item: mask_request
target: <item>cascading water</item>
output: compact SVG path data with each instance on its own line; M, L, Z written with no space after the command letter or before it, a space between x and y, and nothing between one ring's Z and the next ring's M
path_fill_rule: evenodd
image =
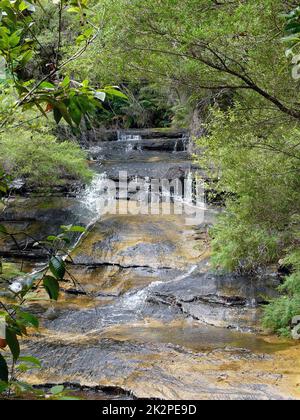
M103 150L103 147L101 145L97 145L97 146L92 147L88 149L89 158L93 161L98 161L102 160L104 156L101 154Z
M145 138L133 133L119 132L118 141L101 141L89 151L92 157L107 153L100 165L94 162L92 166L103 173L96 173L92 182L76 199L75 216L79 223L93 228L79 238L72 252L72 273L85 289L76 296L73 284L63 283L64 290L53 319L45 317L43 328L28 346L28 353L43 360L43 367L37 375L28 374L37 385L48 383L70 383L91 386L123 387L141 398L173 399L220 398L237 396L243 398L276 397L280 388L281 373L291 368L281 365L275 380L268 370L273 361L265 357L260 347L265 345L264 341L259 342L257 336L238 333L232 330L249 324L255 325L256 299L245 305L245 297L254 296L249 291L249 281L208 272L205 224L187 225L181 213L155 213L145 214L113 213L103 218L103 206L116 201L115 188L109 188L110 179L116 179L119 171L131 171L127 181L138 184L142 199L153 194L151 180L158 179L186 181L184 186L172 185L172 190L160 186L157 191L160 204L165 201L194 204L196 177L187 153L179 153L188 150L188 137L177 132L164 134L164 130L147 130ZM142 149L143 157L142 165L135 151L148 140L150 145ZM267 296L264 284L258 296ZM258 292L256 283L252 289ZM259 363L266 364L261 369Z
M121 131L118 131L118 141L140 141L142 140L142 136L138 134L129 134L125 132Z
M190 136L186 135L188 134L183 134L182 138L183 146L183 151L186 151L184 152L188 151L190 143Z
M178 149L178 140L176 140L174 147L173 153L177 153Z
M141 152L142 150L141 146L137 143L142 140L142 136L138 134L127 133L122 131L118 131L117 136L118 134L118 142L121 142L126 143L125 153L129 154L133 151L135 150Z
M173 154L174 153L183 152L187 152L189 147L190 142L190 138L188 135L184 134L183 134L181 139L176 139L174 146Z
M190 269L183 273L179 275L174 279L165 282L159 281L155 281L145 288L139 291L131 293L126 294L121 301L121 306L127 309L132 310L137 310L142 312L147 304L147 300L156 287L162 284L172 283L183 280L193 274L197 268L197 265L193 265Z
M110 189L110 184L109 184L107 175L104 171L104 173L98 174L95 175L90 185L82 192L78 198L79 203L80 202L82 211L88 213L92 223L100 219L102 215L106 212L109 207L114 201L116 197L116 192L114 189Z

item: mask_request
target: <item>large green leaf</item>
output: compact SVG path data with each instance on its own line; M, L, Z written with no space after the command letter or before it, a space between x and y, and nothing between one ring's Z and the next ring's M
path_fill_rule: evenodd
M109 87L105 87L105 89L103 89L103 92L107 93L106 94L121 98L125 100L128 100L128 97L122 92L115 87L111 86L107 86Z
M49 82L44 82L40 84L40 88L43 89L54 89L55 87L55 85Z
M290 23L286 25L285 29L286 31L292 33L290 34L295 34L300 32L300 23L296 22L290 22Z
M50 391L52 395L56 395L61 394L64 390L64 386L62 385L58 385L53 387L50 389Z
M65 88L69 86L70 85L70 81L71 81L69 76L66 76L62 82L61 83L61 87Z
M106 97L106 93L101 91L97 91L94 93L94 97L99 100L103 102L104 102Z
M63 225L62 227L61 225L61 229L67 232L71 232L84 233L86 230L86 228L81 226L77 226L71 225L67 226Z
M0 381L7 383L8 381L8 369L7 364L5 360L1 354L0 355Z
M38 318L31 314L27 312L19 312L18 314L21 319L25 322L27 326L31 326L35 328L38 328L39 326L39 322Z
M56 123L59 124L59 122L60 122L62 118L62 114L60 110L58 108L54 108L53 111L54 118Z
M15 361L19 358L20 354L20 347L18 339L16 334L11 328L7 327L6 330L6 340L9 348Z
M57 301L59 296L59 284L57 279L53 277L49 276L45 276L43 280L43 284L51 300L53 300Z
M21 59L21 63L23 67L24 66L32 59L34 54L32 50L28 50L30 51L26 51L23 55Z
M68 124L72 126L73 124L72 120L70 116L67 108L65 104L61 102L57 103L56 102L56 107L60 112L62 116Z
M82 114L87 114L85 113L93 112L95 109L95 104L96 102L98 104L100 102L95 100L95 103L91 100L88 96L84 95L79 95L74 98L79 109L81 110Z
M5 392L8 388L8 386L9 386L7 382L0 380L0 396L1 394L1 393Z
M65 272L65 264L61 257L55 256L56 257L52 257L49 264L49 268L52 273L55 277L56 279L61 280L64 278Z
M78 127L80 125L82 117L82 112L80 108L79 108L74 100L71 100L69 106L69 113L72 119Z
M28 363L35 366L36 367L40 368L41 367L41 363L40 360L34 357L30 356L24 356L19 358L19 361Z
M7 231L5 226L0 224L0 234L3 233L1 234L6 234L7 232Z

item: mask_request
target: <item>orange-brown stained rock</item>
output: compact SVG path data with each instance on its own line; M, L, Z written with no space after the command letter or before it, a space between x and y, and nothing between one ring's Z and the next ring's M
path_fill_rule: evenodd
M5 339L1 338L0 339L0 347L1 349L5 349L7 347L7 343Z
M167 344L170 338L166 335L168 327L174 336L187 327L184 322L165 325L149 319L145 325L133 324L109 328L105 331L93 331L88 334L70 334L43 330L43 336L35 342L34 347L38 346L40 342L44 350L49 346L51 357L48 361L48 367L26 378L33 384L70 382L92 387L99 386L119 387L130 392L140 398L179 399L196 399L200 400L211 399L300 399L300 344L281 340L271 337L262 337L257 349L250 349L249 339L255 346L255 336L233 333L233 340L244 337L246 341L233 342L222 348L220 343L216 343L216 348L203 350L200 342L194 347L193 343L183 347L180 336L175 346ZM83 369L83 364L92 347L96 357L93 371ZM69 351L75 351L81 365L76 366L76 358L69 357ZM70 365L62 365L57 358L59 354L63 359L70 360ZM158 343L151 343L156 332L162 336ZM112 351L107 352L112 345ZM151 330L146 333L147 327ZM132 334L136 328L136 334Z
M106 216L98 223L90 233L72 253L72 257L76 264L83 264L87 265L102 264L119 265L123 267L144 266L156 269L166 267L177 269L185 269L189 266L196 264L209 254L209 248L204 237L200 240L195 234L195 230L190 226L186 226L185 216L173 215L145 215L123 214Z

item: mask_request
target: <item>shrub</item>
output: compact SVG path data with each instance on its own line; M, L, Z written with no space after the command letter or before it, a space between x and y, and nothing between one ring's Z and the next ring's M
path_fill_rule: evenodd
M0 156L0 164L12 177L24 179L29 186L37 187L63 185L70 179L86 181L90 179L91 173L88 167L85 152L81 150L79 146L73 142L67 141L59 143L53 135L43 132L12 129L8 131L1 137L0 142L1 153Z
M263 320L263 326L282 335L290 335L291 320L296 316L300 316L300 250L298 249L292 252L284 259L283 263L294 271L285 280L284 284L278 290L284 295L277 299L272 300L269 305L265 308Z
M296 315L300 315L300 253L299 249L300 229L300 180L299 176L300 140L300 131L298 125L287 122L277 123L277 114L272 111L262 109L245 112L237 102L230 110L213 109L211 116L211 122L205 127L209 134L196 142L204 153L196 158L215 182L214 186L217 194L226 193L226 208L211 231L212 241L212 260L216 268L230 272L234 271L256 273L262 268L272 264L280 265L282 260L291 273L280 290L282 297L272 301L266 309L263 324L273 331L286 335L290 330L292 318ZM267 124L270 119L272 123Z

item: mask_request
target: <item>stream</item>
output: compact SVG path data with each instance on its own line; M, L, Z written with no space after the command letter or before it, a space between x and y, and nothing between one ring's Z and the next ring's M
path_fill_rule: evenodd
M195 183L201 171L192 162L188 135L183 131L161 130L131 130L99 135L86 144L94 174L93 182L85 190L67 195L40 195L12 198L1 222L14 232L27 231L40 238L57 233L61 225L79 224L92 226L73 251L69 269L81 285L78 290L70 280L62 284L63 294L57 303L51 305L43 295L29 303L30 310L41 316L42 324L40 330L24 342L22 352L42 359L42 370L27 373L23 378L35 385L65 384L75 389L86 398L107 399L138 398L179 399L280 399L299 398L300 369L299 344L262 334L260 323L261 307L269 297L275 296L279 280L276 274L265 272L256 277L218 274L211 269L208 231L220 210L198 199ZM23 269L30 271L42 265L45 257L42 249L35 249L27 238L20 236L22 249L17 249L11 241L0 240L1 255L11 262L18 264L24 259ZM168 193L165 187L158 187L149 200L153 180L176 180ZM196 216L191 224L191 213L185 214L186 206L193 207ZM129 186L129 192L122 189L119 172Z

